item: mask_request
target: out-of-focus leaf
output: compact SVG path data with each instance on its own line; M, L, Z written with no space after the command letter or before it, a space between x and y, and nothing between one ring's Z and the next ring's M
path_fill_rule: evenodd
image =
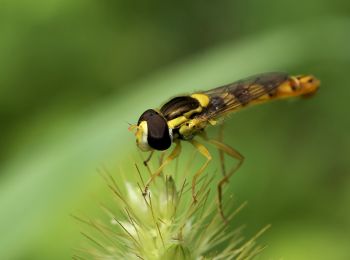
M126 87L130 91L122 96L114 96L109 100L90 108L85 108L75 114L60 116L60 108L48 112L27 128L26 136L21 137L13 149L19 152L5 164L1 166L2 180L0 184L0 207L1 211L0 228L1 232L0 247L2 258L6 259L26 257L26 259L42 257L47 259L54 251L58 259L68 258L71 253L69 249L73 242L79 235L68 215L73 211L82 207L82 203L93 203L86 198L91 192L99 189L104 182L95 182L99 179L95 170L100 164L121 162L136 150L133 136L127 130L126 122L135 121L143 110L157 105L172 95L197 89L205 89L235 80L241 77L260 72L275 70L288 71L310 61L333 61L338 62L350 60L350 20L330 18L322 21L315 21L308 24L301 24L291 27L283 27L278 30L265 32L259 35L250 36L235 44L227 44L190 58L185 62L157 73L153 76L138 83ZM35 142L30 141L33 136L37 137Z

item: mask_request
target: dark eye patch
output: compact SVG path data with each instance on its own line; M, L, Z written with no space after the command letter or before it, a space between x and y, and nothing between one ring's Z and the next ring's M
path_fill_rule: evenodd
M152 117L156 116L160 116L157 111L156 111L153 109L149 109L145 111L140 117L138 121L138 125L143 121L147 121L151 119Z
M147 140L149 145L153 148L157 150L164 150L168 149L171 145L171 139L167 122L163 116L162 116L156 111L152 109L149 109L144 112L140 117L138 121L138 125L143 121L147 121L148 133Z

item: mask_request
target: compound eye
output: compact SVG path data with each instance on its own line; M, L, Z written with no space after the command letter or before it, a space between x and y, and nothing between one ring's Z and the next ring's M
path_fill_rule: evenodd
M162 116L156 111L152 109L148 109L150 110L145 111L141 116L138 123L139 124L143 121L147 121L147 137L148 145L154 149L159 150L164 150L168 149L171 145L172 140L169 131L168 125L166 119Z
M156 111L152 109L149 109L145 111L140 117L137 124L139 126L142 121L146 121L146 123L149 118L155 116L153 115L157 113Z

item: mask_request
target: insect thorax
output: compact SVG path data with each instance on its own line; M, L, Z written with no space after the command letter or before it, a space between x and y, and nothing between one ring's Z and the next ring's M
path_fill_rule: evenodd
M172 99L162 106L160 110L163 115L166 119L168 123L169 128L173 130L173 138L177 138L187 140L192 139L197 133L201 131L206 127L207 123L205 120L200 120L199 118L202 113L206 110L209 103L209 97L205 95L201 94L194 94L190 96L182 96L176 97Z

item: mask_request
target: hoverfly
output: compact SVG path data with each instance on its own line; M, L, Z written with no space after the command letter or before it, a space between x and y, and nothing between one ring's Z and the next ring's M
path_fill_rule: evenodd
M151 151L150 155L145 163L149 162L154 150L165 151L174 143L175 147L161 164L157 171L153 173L145 186L144 194L146 194L149 186L156 176L160 175L164 167L177 157L181 151L181 141L186 141L192 144L196 150L206 158L206 161L194 175L192 182L192 196L194 201L196 201L196 184L199 177L206 168L212 158L207 148L200 142L194 138L200 136L205 141L213 145L219 150L220 154L222 170L224 176L218 184L218 197L220 214L224 217L222 207L222 186L243 163L244 157L237 151L219 140L209 139L205 134L204 130L209 126L213 126L217 124L218 120L224 118L229 114L251 105L263 103L267 101L299 96L310 96L316 92L321 82L312 75L289 76L288 74L279 72L272 72L253 76L240 80L236 82L205 91L196 92L192 94L174 97L164 104L158 109L148 109L141 115L135 128L136 128L136 142L138 147L143 151ZM225 171L223 159L224 153L229 156L238 160L238 164L228 172Z

